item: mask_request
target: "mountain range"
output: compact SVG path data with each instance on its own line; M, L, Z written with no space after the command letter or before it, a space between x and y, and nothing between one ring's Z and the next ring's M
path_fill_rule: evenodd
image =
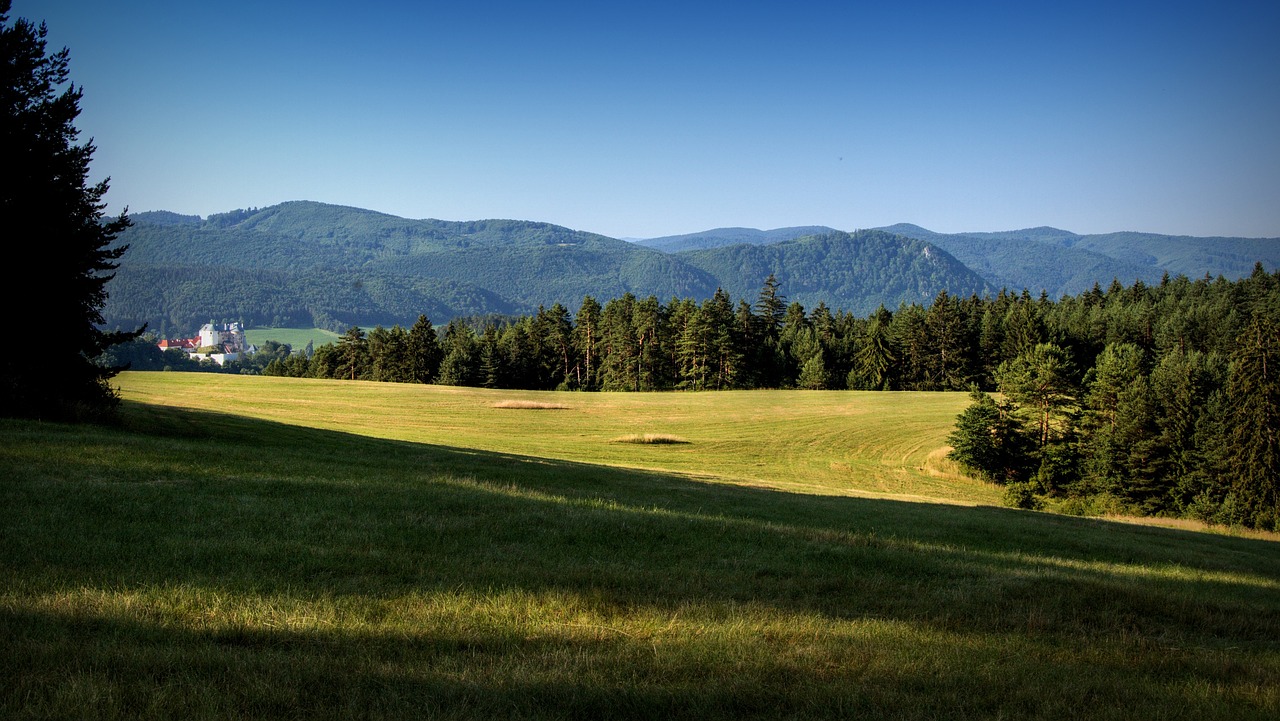
M241 320L251 325L315 325L341 331L349 326L410 325L423 312L437 323L459 316L524 313L559 302L574 311L587 294L602 302L621 295L706 298L722 287L735 298L753 302L768 275L774 274L788 298L810 307L820 302L861 315L905 302L928 303L941 289L959 295L992 293L1002 289L1044 291L1055 297L1111 282L1156 281L1164 274L1246 276L1258 261L1271 270L1280 265L1280 239L1198 238L1131 233L1080 235L1050 228L994 233L941 234L906 224L849 233L818 225L764 231L737 227L631 242L539 222L507 220L454 221L414 220L352 207L298 201L257 209L238 210L202 218L163 211L138 213L118 241L128 245L103 312L108 327L135 327L144 321L160 335L181 335L212 319Z

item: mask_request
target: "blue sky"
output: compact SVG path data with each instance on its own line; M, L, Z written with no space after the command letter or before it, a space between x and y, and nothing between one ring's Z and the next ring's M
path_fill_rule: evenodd
M186 2L15 0L10 15L48 22L50 46L70 48L72 80L86 89L79 126L97 145L93 171L111 176L110 209L167 210L200 215L302 199L358 206L412 218L540 220L619 237L651 237L732 225L764 228L818 224L849 230L909 221L943 233L1050 225L1082 233L1128 230L1197 235L1280 236L1280 2L935 3L401 2Z

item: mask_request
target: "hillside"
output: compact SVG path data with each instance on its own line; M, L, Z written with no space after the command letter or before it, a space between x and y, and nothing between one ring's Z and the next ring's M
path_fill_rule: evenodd
M1052 297L1083 292L1097 283L1157 282L1164 273L1237 278L1250 274L1256 261L1271 269L1280 266L1280 239L1197 238L1128 233L1083 236L1049 227L990 233L941 234L908 224L850 234L816 225L771 230L728 228L632 242L540 222L509 220L448 221L408 219L358 208L299 201L200 217L162 211L139 213L119 241L129 245L103 311L107 327L134 327L144 322L161 335L189 333L208 319L240 319L251 325L314 325L341 332L350 326L409 325L423 312L439 323L459 316L527 313L559 302L574 311L585 295L604 300L624 295L706 299L720 286L737 299L753 301L767 276L773 272L786 296L811 308L818 303L860 314L906 302L928 302L942 288L955 295L1010 289L1047 290Z
M868 314L881 304L895 309L900 302L930 303L941 289L960 296L983 293L990 289L983 279L945 252L928 243L874 230L852 233L835 232L767 245L738 245L679 253L676 257L721 279L723 287L734 297L753 298L759 289L749 280L774 274L787 298L811 307L823 301L832 309L844 309L858 315Z
M558 302L573 307L586 295L608 298L627 292L704 297L715 291L715 280L669 256L619 240L542 223L502 220L466 222L411 220L367 210L309 202L291 202L267 208L236 211L200 219L168 213L141 213L119 241L129 245L104 312L108 325L131 327L147 321L156 332L186 332L211 318L241 318L251 325L316 325L340 331L351 325L410 325L421 312L438 322L465 315L521 313Z
M817 235L836 232L836 229L824 226L802 226L765 230L738 227L713 229L696 233L637 240L636 244L670 253L675 253L683 251L708 249L740 244L764 245L796 239L811 235Z
M1222 276L1232 280L1250 275L1257 261L1270 270L1280 267L1280 238L1236 238L1173 236L1139 233L1118 233L1098 235L1081 235L1050 227L998 232L941 234L910 224L898 224L881 230L934 243L983 276L992 286L1013 289L1045 290L1053 297L1084 292L1097 283L1105 287L1114 279L1126 285L1134 281L1157 282L1167 271L1171 276L1184 275L1193 279Z
M885 237L841 247L829 233L826 240L785 246L755 254L720 247L700 256L671 254L613 238L544 223L510 220L452 221L407 219L367 210L309 202L292 202L266 208L234 211L202 219L165 212L141 213L119 241L129 245L103 311L108 326L133 327L144 322L161 335L187 333L210 319L242 319L250 325L314 325L340 331L349 326L410 325L421 312L438 322L465 315L526 313L558 302L574 310L586 294L603 300L631 293L640 296L707 298L722 286L738 298L753 300L770 271L783 278L783 291L799 302L861 311L906 300L927 300L941 288L967 293L982 288L971 273L952 262L925 262L924 244Z

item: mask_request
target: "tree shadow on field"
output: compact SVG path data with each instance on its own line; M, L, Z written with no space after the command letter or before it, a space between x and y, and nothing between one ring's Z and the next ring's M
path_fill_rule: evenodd
M1273 655L1280 647L1280 553L1273 542L1004 509L809 495L713 483L684 476L449 447L383 440L220 414L126 404L125 428L93 431L49 424L35 433L0 424L5 446L32 453L0 455L0 472L6 473L2 572L32 597L68 589L192 588L233 597L392 599L418 594L530 595L569 598L604 616L641 610L674 618L691 607L766 611L834 620L881 620L944 633L1054 638L1099 648L1111 642L1163 648L1243 648ZM55 642L22 645L23 653L39 656L82 629L95 644L120 632L112 624L147 624L139 619L86 618L12 603L1 608L7 638L50 636ZM351 639L258 631L245 632L246 652L304 653L303 673L329 674L324 654L357 653ZM143 637L191 634L176 646L196 655L201 644L225 645L224 631L181 632L155 625ZM389 659L415 643L474 645L474 636L409 640L376 636ZM634 707L650 713L675 697L657 693ZM445 696L472 692L428 673ZM555 696L563 678L526 691ZM740 690L743 703L765 703L760 691Z

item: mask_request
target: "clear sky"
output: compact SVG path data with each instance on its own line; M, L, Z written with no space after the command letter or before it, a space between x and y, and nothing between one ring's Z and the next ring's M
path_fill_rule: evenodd
M1128 230L1197 235L1280 236L1280 2L1031 2L635 2L326 2L14 0L11 16L47 21L51 48L69 47L72 79L86 89L79 126L97 145L93 171L111 177L110 210L167 210L200 215L303 199L357 206L413 218L539 220L618 237L651 237L725 226L772 227L819 224L849 230L909 221L943 233L1050 225L1082 233Z

